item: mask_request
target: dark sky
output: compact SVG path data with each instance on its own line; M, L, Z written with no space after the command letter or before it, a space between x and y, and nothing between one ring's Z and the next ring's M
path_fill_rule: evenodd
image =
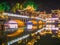
M40 3L42 3L42 7L44 8L55 9L56 9L60 8L60 1L58 0L38 0L40 1L35 0L35 2ZM40 5L40 7L41 7L41 6Z
M31 0L34 1L38 6L39 4L39 8L42 8L47 10L50 9L59 9L60 7L60 1L58 0ZM25 1L28 1L26 0L0 0L0 2L4 2L5 1L11 3L19 2L22 3Z

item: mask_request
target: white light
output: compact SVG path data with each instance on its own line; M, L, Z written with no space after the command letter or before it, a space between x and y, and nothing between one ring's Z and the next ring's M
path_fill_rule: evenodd
M9 44L9 45L14 43L18 41L26 38L30 36L29 35L25 35L25 36L18 38L7 43Z
M5 15L16 17L27 18L31 18L28 16L24 16L15 14L7 13L2 13ZM43 19L38 17L33 17L38 20L47 21Z

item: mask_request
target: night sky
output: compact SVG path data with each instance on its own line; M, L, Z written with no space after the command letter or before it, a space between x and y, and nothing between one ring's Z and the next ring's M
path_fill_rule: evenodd
M60 9L60 1L58 0L31 0L34 1L38 6L39 4L38 8L44 10L42 9L46 10L55 9ZM4 2L5 1L9 3L14 3L18 2L22 3L28 1L26 0L0 0L0 2Z
M42 0L38 2L41 2L43 7L46 8L52 9L56 9L60 8L60 1L58 0Z

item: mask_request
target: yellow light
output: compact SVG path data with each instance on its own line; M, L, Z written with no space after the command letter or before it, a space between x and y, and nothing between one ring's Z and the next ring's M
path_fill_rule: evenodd
M18 44L22 42L22 40L21 40L17 42L19 43Z
M43 26L44 25L39 25L39 28L42 28Z
M3 42L2 45L5 45Z
M32 4L32 6L28 5L25 10L34 11L35 10L33 6Z
M36 33L32 33L31 36L34 36L35 34Z
M19 9L19 5L21 4L17 3L16 2L16 7L14 8Z
M43 24L43 20L42 22L41 20L37 23L42 24Z

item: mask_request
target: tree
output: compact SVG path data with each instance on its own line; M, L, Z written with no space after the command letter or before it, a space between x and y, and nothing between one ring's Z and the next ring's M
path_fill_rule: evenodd
M0 11L9 11L10 10L10 6L5 2L2 2L0 5Z

